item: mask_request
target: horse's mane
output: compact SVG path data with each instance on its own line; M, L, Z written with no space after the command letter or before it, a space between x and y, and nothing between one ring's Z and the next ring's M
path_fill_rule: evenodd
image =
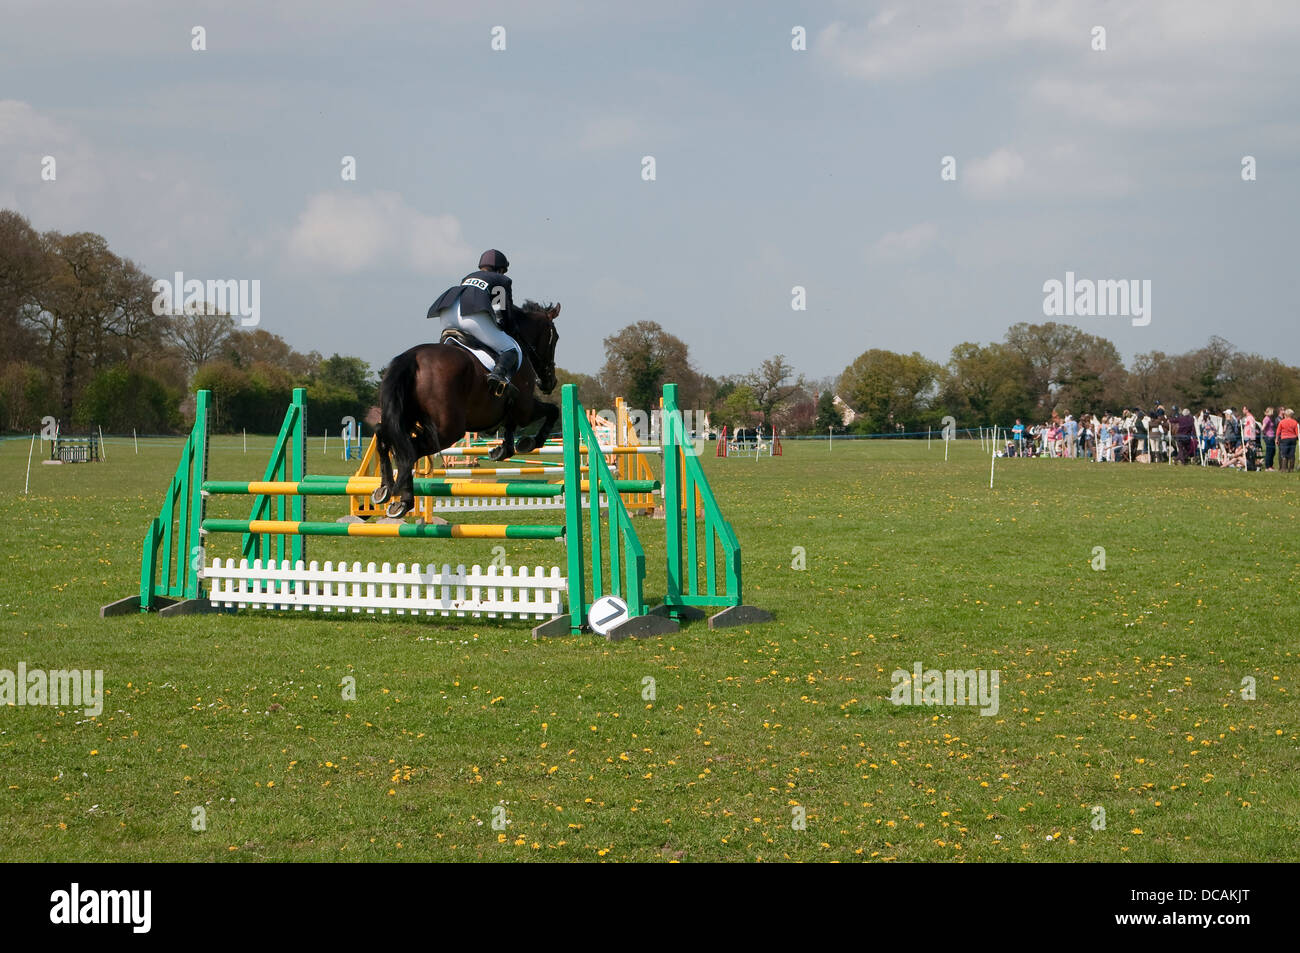
M527 313L532 317L541 317L554 306L549 303L542 304L527 298L518 309Z

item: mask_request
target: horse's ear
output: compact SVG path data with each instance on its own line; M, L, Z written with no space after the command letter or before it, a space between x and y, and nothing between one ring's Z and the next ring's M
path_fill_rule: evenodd
M558 316L562 306L557 302L549 309L548 313L551 320L554 321Z

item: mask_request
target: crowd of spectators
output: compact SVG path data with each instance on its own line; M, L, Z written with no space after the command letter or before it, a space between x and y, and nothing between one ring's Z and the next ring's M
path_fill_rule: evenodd
M1230 408L1218 415L1204 408L1198 416L1188 408L1173 407L1169 412L1160 404L1149 414L1135 407L1118 413L1059 417L1055 412L1049 421L1027 427L1018 419L1000 455L1089 459L1098 462L1173 462L1235 468L1249 471L1294 472L1300 427L1293 409L1269 407L1258 420L1246 406L1237 412Z

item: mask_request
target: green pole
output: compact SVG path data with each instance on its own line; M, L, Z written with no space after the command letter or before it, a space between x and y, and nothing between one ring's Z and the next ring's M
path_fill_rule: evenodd
M571 634L580 634L587 615L587 606L585 602L582 511L580 486L581 482L579 443L579 433L576 385L565 384L562 391L562 424L565 491L566 548L568 583L568 597Z
M187 468L186 487L188 494L188 512L185 517L187 525L181 536L185 543L184 552L176 554L184 561L184 583L182 597L186 599L198 599L201 593L198 571L193 564L196 557L202 561L202 539L200 528L205 512L205 500L199 489L207 474L209 438L209 390L199 390L196 395L196 422L192 436L192 466Z
M285 478L295 482L302 481L306 471L305 465L307 449L306 388L295 388L293 392L293 403L295 410L295 429L290 474ZM295 566L298 561L306 559L306 541L304 536L293 536L290 546L292 550L291 559ZM289 505L293 520L302 521L306 519L306 500L302 497L295 497Z
M674 382L664 385L663 398L663 412L661 420L661 443L663 448L665 532L666 584L666 602L672 606L679 601L682 593L681 556L682 461L678 441L678 427L672 423L678 418L677 386Z

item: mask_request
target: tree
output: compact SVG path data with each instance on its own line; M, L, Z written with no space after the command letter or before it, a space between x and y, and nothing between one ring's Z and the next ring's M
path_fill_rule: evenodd
M813 427L816 433L830 433L830 428L843 431L843 419L841 414L834 404L834 392L830 389L821 390L816 406L816 415Z
M938 404L965 426L981 426L1030 416L1036 405L1036 388L1029 373L1029 366L1016 352L1004 344L995 343L985 346L965 341L953 348L949 361L940 374Z
M194 309L189 313L178 314L168 317L165 327L165 338L183 354L188 366L195 369L220 356L226 348L237 325L231 316L223 314L211 314L202 309Z
M40 237L24 217L8 210L0 210L0 365L15 360L32 360L38 345L37 337L25 319L35 303L35 292L49 279L50 267Z
M1117 350L1109 340L1083 332L1079 328L1054 322L1040 324L1019 323L1009 328L1005 336L1005 344L1024 364L1034 403L1030 416L1044 419L1058 407L1075 413L1113 409L1123 396L1126 373Z
M1197 410L1204 408L1215 410L1222 408L1232 384L1228 373L1236 350L1231 343L1215 335L1203 348L1177 356L1174 361L1175 373L1175 384L1180 405L1192 407Z
M304 354L297 352L281 337L263 329L237 331L229 336L224 358L237 367L247 368L259 363L272 365L282 368L300 381L304 381L314 372L321 362L321 355L315 351Z
M691 365L687 345L652 321L639 321L604 339L606 361L601 372L601 379L609 393L623 396L633 409L650 411L658 408L663 383L677 382L679 405L683 408L701 407L707 395L707 381Z
M1176 373L1173 360L1162 351L1153 351L1136 355L1128 375L1125 396L1127 401L1148 413L1155 409L1158 403L1170 402L1174 398Z
M76 424L82 427L97 424L105 430L124 433L134 429L144 433L155 434L174 431L180 424L179 406L181 395L168 390L161 382L143 372L130 370L122 363L96 375L84 389L73 417Z
M300 386L306 381L279 366L261 362L243 368L226 361L216 361L205 365L196 372L193 383L194 390L207 389L213 392L213 428L218 431L237 431L243 428L256 432L277 432L295 386ZM321 408L312 402L313 411L308 420L313 434L327 429L334 431L338 425L335 418L337 407ZM332 399L339 395L326 392L325 399ZM320 420L315 419L318 413L323 415Z
M0 369L0 430L16 430L31 434L39 428L42 417L53 413L58 403L51 378L35 364L23 362L11 362Z
M790 382L795 369L785 361L784 355L779 354L774 357L764 360L759 369L745 376L744 381L751 391L756 406L763 417L764 426L769 432L773 430L775 412L803 390L804 381L801 375L797 380Z
M1008 348L1016 354L1025 365L1033 394L1036 414L1045 416L1054 404L1053 389L1062 380L1066 362L1081 333L1077 328L1052 322L1036 325L1018 323L1007 330L1004 340Z
M361 358L333 354L330 358L321 361L315 376L318 383L331 386L361 402L369 404L377 400L378 384L371 374L369 364Z
M60 399L64 413L69 414L88 375L134 355L133 341L158 334L158 320L152 313L152 281L131 262L114 256L101 236L91 233L64 235L50 231L43 239L50 269L49 276L34 293L28 321L41 337L47 364L60 380Z
M773 432L784 433L813 433L817 415L817 406L812 394L805 389L800 389L771 417L771 428Z
M564 385L571 383L577 386L580 399L585 407L595 410L614 410L614 396L609 393L601 379L593 376L556 368L557 392L548 399L553 402L558 399Z
M1107 339L1079 332L1073 341L1062 363L1056 392L1054 409L1059 409L1061 413L1117 410L1122 400L1127 382L1127 373L1116 347Z
M919 428L933 398L940 371L940 366L916 352L905 354L872 348L859 356L840 376L840 394L861 417L854 423L855 429L875 432Z
M745 383L731 389L727 396L720 404L713 419L729 427L732 431L741 427L749 428L755 424L759 409L752 389Z
M1247 405L1258 418L1268 406L1278 406L1295 407L1300 404L1300 368L1289 366L1274 358L1265 358L1255 354L1245 354L1238 352L1231 357L1229 372L1232 382L1229 392L1228 404L1236 409Z

